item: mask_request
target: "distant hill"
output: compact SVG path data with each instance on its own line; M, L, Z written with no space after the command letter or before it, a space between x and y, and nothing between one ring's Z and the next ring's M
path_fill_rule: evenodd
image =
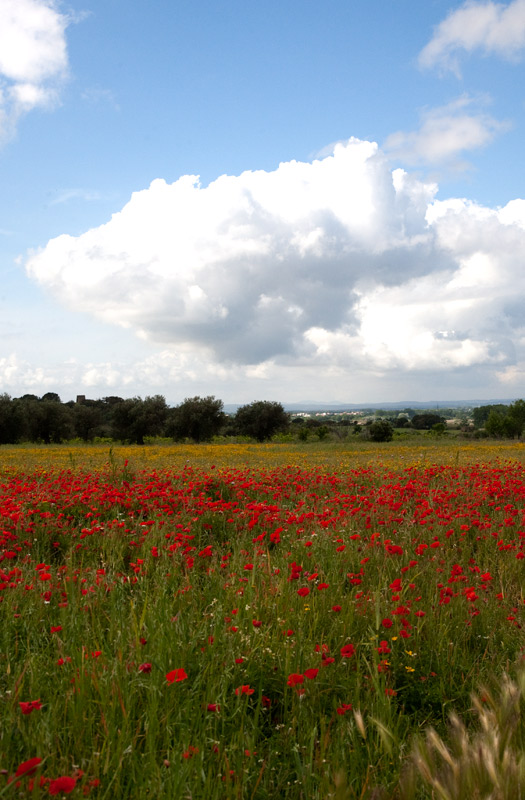
M402 410L406 408L416 409L463 408L472 408L495 404L509 404L514 403L515 399L486 399L423 401L407 400L391 402L376 403L327 403L311 402L283 403L284 408L289 412L325 412L342 413L346 411L360 411L372 409L397 410ZM224 404L225 413L234 414L241 404Z

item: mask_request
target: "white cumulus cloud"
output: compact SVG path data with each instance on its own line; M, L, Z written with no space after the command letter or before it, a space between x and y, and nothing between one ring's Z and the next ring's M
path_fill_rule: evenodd
M436 27L432 38L419 54L419 65L425 68L436 67L454 72L459 76L459 55L462 51L468 53L479 50L486 55L493 54L508 60L517 59L525 49L525 0L515 0L506 4L491 2L474 2L470 0L451 13Z
M517 199L496 210L458 199L436 201L437 186L422 182L401 169L392 171L385 154L373 143L353 139L335 146L332 155L309 163L285 162L272 172L259 171L221 177L202 188L196 176L184 176L171 185L156 179L149 188L133 194L128 204L105 224L76 237L61 235L27 258L27 274L70 307L131 330L158 348L158 356L136 365L135 373L151 386L183 379L197 387L201 379L226 385L242 377L275 386L304 383L318 388L320 379L348 383L352 375L394 375L402 382L403 376L484 370L502 377L520 374L525 362L525 275L521 264L525 245L525 200ZM87 385L114 384L134 372L108 363L87 367L83 379Z
M49 107L57 102L59 89L68 72L67 46L65 32L70 19L59 11L54 0L0 0L0 140L8 138L12 134L20 116L37 107Z

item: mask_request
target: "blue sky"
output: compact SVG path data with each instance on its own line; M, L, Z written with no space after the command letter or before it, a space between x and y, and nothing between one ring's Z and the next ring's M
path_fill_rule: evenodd
M171 404L189 396L213 394L228 403L264 399L329 402L511 398L525 396L525 161L523 154L525 123L525 0L502 3L392 0L301 2L124 2L120 0L0 0L0 390L15 396L56 390L62 398L164 394Z

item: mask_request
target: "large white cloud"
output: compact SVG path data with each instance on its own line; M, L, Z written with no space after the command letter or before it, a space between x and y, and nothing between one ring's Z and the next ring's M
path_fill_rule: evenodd
M68 62L65 32L70 19L58 11L56 3L51 0L0 0L0 141L11 135L20 116L36 107L48 107L57 102L59 88L68 71Z
M508 382L523 369L525 331L522 310L525 299L525 200L516 200L501 209L485 208L463 200L435 201L436 185L425 184L402 170L393 170L376 144L353 139L335 146L333 154L312 163L288 162L272 172L247 172L237 177L223 176L203 189L194 176L185 176L170 185L159 179L137 194L108 223L77 237L62 235L27 259L27 273L70 307L133 330L159 347L163 359L150 361L143 368L155 374L185 375L197 379L202 374L219 381L236 372L266 381L290 369L332 376L353 370L380 374L461 371L479 367L497 372ZM93 366L88 378L94 386L108 366Z
M475 2L470 0L451 13L436 28L432 38L419 54L419 65L426 68L433 67L452 71L459 75L459 55L461 51L469 53L479 49L485 54L494 54L508 60L517 59L525 49L525 0L514 0L506 4L489 1Z

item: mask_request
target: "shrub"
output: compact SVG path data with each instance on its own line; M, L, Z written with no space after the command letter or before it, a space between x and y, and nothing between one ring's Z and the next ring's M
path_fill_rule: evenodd
M388 420L383 420L379 419L372 423L369 429L370 439L375 442L387 442L392 440L393 436L394 430L391 424Z

